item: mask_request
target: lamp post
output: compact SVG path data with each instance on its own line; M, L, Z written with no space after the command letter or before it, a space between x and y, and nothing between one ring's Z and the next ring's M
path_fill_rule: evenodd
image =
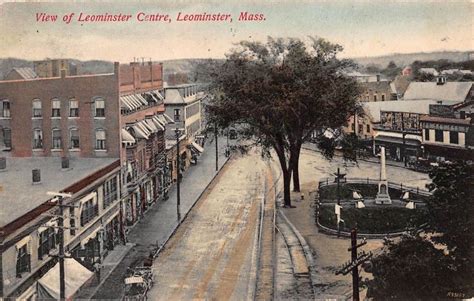
M214 126L215 143L215 152L216 154L215 153L216 159L216 173L218 170L218 136L217 123L215 123Z
M59 260L59 267L60 289L60 300L65 300L65 279L64 260L65 256L64 251L64 221L63 212L64 214L63 206L64 208L63 202L63 198L69 198L72 196L71 194L55 192L47 192L47 194L55 197L58 203L59 211L58 224L59 246L59 252L58 256Z
M177 151L176 155L177 177L177 216L179 220L180 218L180 161L179 146L180 142L179 140L181 132L180 129L176 128L175 131L176 139Z

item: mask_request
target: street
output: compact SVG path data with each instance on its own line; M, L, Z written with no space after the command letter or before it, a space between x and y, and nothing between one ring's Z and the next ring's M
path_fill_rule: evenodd
M259 205L258 199L263 192L264 163L258 158L258 154L252 154L244 157L235 156L224 169L224 175L218 179L200 200L172 238L165 249L154 262L153 269L155 277L155 285L147 296L152 300L180 300L201 299L224 300L251 300L255 285L256 236L258 223Z
M157 203L148 210L143 219L136 225L131 230L128 235L128 241L137 245L132 248L104 282L98 287L89 288L81 291L77 298L84 299L90 298L95 299L120 299L124 293L124 279L128 268L137 265L141 265L142 262L149 254L151 244L162 244L175 228L178 224L176 205L176 185L170 191L168 200ZM197 166L192 166L184 173L181 185L181 218L188 212L192 205L215 175L215 146L214 141L209 141L205 146L205 152L199 157ZM225 138L219 138L219 165L221 168L227 158L224 156L225 142Z

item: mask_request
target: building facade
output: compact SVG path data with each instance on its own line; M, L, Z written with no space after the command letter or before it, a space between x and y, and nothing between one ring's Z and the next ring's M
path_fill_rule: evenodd
M120 144L118 70L118 64L113 74L81 76L67 76L64 69L60 77L25 79L20 80L0 81L0 155L7 157L40 157L47 156L70 157L120 157Z
M1 261L1 274L0 291L3 298L33 299L36 293L36 283L57 261L59 240L58 229L58 220L59 210L56 203L46 193L51 190L71 193L72 197L63 201L66 206L63 211L64 225L64 240L65 252L88 269L93 270L94 264L102 262L108 252L114 249L117 244L124 243L123 228L121 222L120 199L120 162L118 158L74 158L66 169L60 158L48 157L39 159L29 158L8 158L5 170L0 175L3 191L1 198L3 211L7 211L9 217L2 215L0 263ZM31 167L40 170L41 179L35 183L35 174L31 179ZM11 206L12 201L23 206Z

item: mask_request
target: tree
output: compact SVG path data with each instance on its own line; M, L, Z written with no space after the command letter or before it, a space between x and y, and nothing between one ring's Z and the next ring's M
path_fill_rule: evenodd
M284 206L291 206L290 191L291 176L293 176L295 190L299 191L299 182L298 163L302 144L309 139L315 130L329 128L337 128L345 124L349 116L357 110L358 85L355 81L344 76L341 71L353 65L350 61L337 59L335 55L342 50L341 46L319 38L312 38L309 46L301 39L277 39L269 38L266 43L242 41L228 55L224 63L213 69L211 73L214 95L208 106L210 119L220 127L226 127L230 124L240 124L240 135L253 141L262 147L264 153L269 154L270 149L274 150L277 156L282 170L284 186Z
M427 202L430 220L430 231L436 233L442 233L441 236L434 238L435 241L446 245L452 254L459 261L472 261L472 244L474 237L474 174L473 176L474 167L461 161L452 163L442 163L429 174L432 181L428 188L433 191L433 195ZM459 263L462 264L469 264L469 262Z
M376 300L386 300L390 299L403 300L431 300L446 299L449 292L460 292L457 284L462 276L451 268L452 264L452 259L448 256L444 255L443 251L435 248L432 243L419 237L405 237L398 243L388 245L388 251L383 253L372 260L372 267L373 279L367 282L369 288L367 297L373 298Z

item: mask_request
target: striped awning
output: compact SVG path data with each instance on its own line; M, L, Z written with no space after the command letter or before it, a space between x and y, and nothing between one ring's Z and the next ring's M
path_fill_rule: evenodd
M164 101L164 97L163 96L159 90L153 90L152 93L153 93L157 96L159 100Z
M152 122L153 121L157 128L158 128L163 131L165 131L165 124L164 124L159 120L158 115L157 117L156 115L151 118Z
M148 134L147 130L143 130L143 128L136 123L132 127L134 131L135 135L135 137L146 139L150 138L149 137L149 132Z
M171 124L175 123L174 122L174 119L173 119L167 115L168 114L163 113L163 117L169 122L166 123Z
M121 106L126 108L130 110L135 110L141 107L141 106L148 105L147 101L142 95L138 94L133 94L129 95L120 96Z
M122 143L127 144L127 145L136 143L136 141L134 137L125 129L121 129L121 133Z

